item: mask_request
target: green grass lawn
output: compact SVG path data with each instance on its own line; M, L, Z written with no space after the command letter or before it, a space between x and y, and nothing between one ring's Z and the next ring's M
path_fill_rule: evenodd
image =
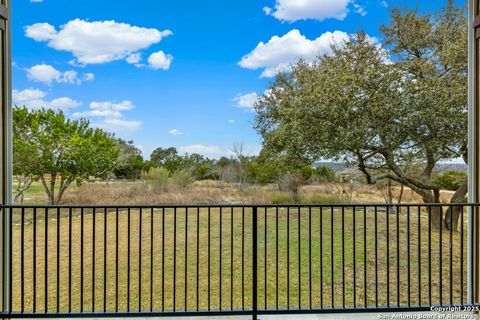
M43 312L45 304L45 255L48 261L47 302L49 311L56 310L58 300L60 310L68 311L70 295L72 310L92 310L103 311L106 299L106 310L115 310L118 296L118 310L127 310L128 284L127 280L130 273L130 309L156 310L191 309L198 309L208 309L209 299L211 309L250 308L252 297L252 209L246 209L242 224L242 209L222 209L211 209L209 230L207 209L177 210L176 227L174 235L174 211L168 208L165 212L165 223L162 227L162 211L143 210L141 224L139 210L132 210L130 217L130 264L128 264L128 213L120 210L117 225L115 212L108 212L105 226L105 214L97 212L94 219L91 211L86 210L84 215L83 296L81 292L81 219L77 211L72 214L72 251L69 257L69 225L68 212L62 210L60 222L55 219L56 211L50 211L48 222L48 246L45 254L45 221L43 212L38 210L36 258L35 265L33 259L33 235L32 212L27 211L24 229L24 309L31 312L36 287L36 312ZM301 209L300 220L298 209L291 209L289 219L285 208L278 211L278 234L276 209L258 210L258 300L260 308L287 308L310 307L310 300L313 307L344 306L343 295L347 306L375 305L377 296L379 305L407 305L410 296L412 305L429 303L430 287L432 303L439 303L441 293L443 303L450 303L450 291L454 303L460 303L461 291L466 296L466 235L463 248L463 285L460 281L460 233L453 233L451 243L449 231L444 231L440 243L438 230L432 233L431 252L428 247L427 215L422 211L420 229L417 211L411 213L409 234L407 228L407 217L405 213L400 214L398 233L395 215L390 215L387 234L387 214L378 212L377 243L375 247L375 216L373 211L357 211L354 218L351 207L343 213L337 208L334 213L333 230L330 210L326 208L322 215L317 207L310 213L308 209ZM21 227L17 216L13 234L13 310L21 311ZM57 236L59 240L59 272L57 275ZM429 251L431 255L431 279L429 279ZM116 226L119 230L118 247L116 247ZM397 280L400 298L397 302ZM453 276L450 286L450 266ZM389 246L389 255L387 258L387 238ZM406 240L410 233L410 247ZM207 253L210 246L210 261ZM118 266L118 288L116 275ZM36 271L36 282L32 281ZM69 272L71 283L69 291Z

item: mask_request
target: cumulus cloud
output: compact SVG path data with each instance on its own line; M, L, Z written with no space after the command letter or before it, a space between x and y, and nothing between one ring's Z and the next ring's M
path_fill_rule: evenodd
M76 71L72 70L62 72L54 68L53 66L45 64L39 64L25 70L29 79L29 80L45 84L50 85L54 82L58 83L81 84L86 81L94 81L94 74L90 73L85 74L81 78Z
M168 70L173 60L173 56L168 54L166 54L162 51L152 53L148 59L149 67L156 70L162 69L163 70Z
M234 124L235 122L235 120L231 119L229 120L228 121L229 124Z
M352 0L276 0L274 8L265 7L263 10L267 15L271 15L280 21L293 22L300 20L313 19L321 21L330 18L341 20L345 19L349 11L347 6L354 1Z
M66 97L57 98L50 101L45 100L47 94L41 90L34 88L30 88L21 91L17 90L12 90L12 96L13 104L17 106L24 106L31 109L59 109L66 110L78 107L82 104L81 103L70 98Z
M253 93L243 94L238 94L233 100L238 108L239 108L250 111L254 111L254 107L259 97L257 93L255 92L251 92Z
M357 4L353 4L354 7L356 12L360 15L363 16L365 16L367 13L365 6L364 6Z
M170 30L161 31L153 28L146 28L134 26L124 23L120 23L113 21L95 21L91 22L79 19L69 21L58 30L53 26L47 23L38 23L25 27L25 33L27 37L39 42L47 42L48 46L57 50L70 52L76 57L76 62L83 65L90 64L101 64L128 58L142 50L160 42L164 38L173 34Z
M131 64L138 64L140 63L142 58L141 57L141 53L134 53L130 55L124 60L128 63Z
M213 145L194 144L196 145L191 145L180 147L179 150L182 153L189 153L187 154L197 153L206 156L216 156L222 154L221 148L217 146Z
M100 102L94 101L89 104L89 110L74 113L71 117L78 118L88 118L92 120L92 125L112 132L119 133L126 131L137 131L142 125L142 121L133 121L127 120L123 112L133 110L135 107L131 101L125 101L118 103L108 101Z
M260 42L254 50L243 57L239 63L240 67L253 70L260 69L264 69L260 77L272 77L281 72L292 70L290 66L301 58L307 61L313 60L316 56L324 54L330 54L332 51L331 46L336 44L339 45L349 40L349 35L341 31L327 32L313 40L308 39L296 29L294 29L283 36L274 36L266 43Z
M183 132L181 130L175 129L171 129L173 130L170 130L168 134L172 136L178 136L183 135Z

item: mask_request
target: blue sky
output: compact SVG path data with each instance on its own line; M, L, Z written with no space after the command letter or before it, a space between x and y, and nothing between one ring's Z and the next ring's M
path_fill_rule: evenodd
M259 151L262 141L252 128L254 113L250 110L256 94L263 93L277 71L287 70L290 63L301 57L311 59L315 54L327 52L331 42L343 41L351 33L363 29L372 37L381 37L377 28L387 21L389 8L397 4L417 5L425 12L432 11L445 1L393 0L304 0L247 0L238 1L194 0L159 1L153 0L120 1L116 0L14 0L13 5L13 75L14 103L34 108L60 108L73 118L88 117L93 125L104 128L125 139L133 139L147 158L156 147L176 147L183 152L198 152L214 158L229 154L234 143L243 143L246 151L253 154Z

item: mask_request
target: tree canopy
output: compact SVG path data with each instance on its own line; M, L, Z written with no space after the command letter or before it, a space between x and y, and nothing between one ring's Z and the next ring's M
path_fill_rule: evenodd
M50 204L58 204L67 188L73 183L80 183L92 177L105 178L112 170L118 158L119 152L115 141L111 135L99 129L90 128L88 120L83 119L74 121L67 118L62 111L44 110L30 110L24 107L15 107L13 111L14 143L14 171L24 176L38 177L42 183Z
M390 23L381 27L384 40L372 39L363 32L352 35L350 41L334 46L333 54L320 56L312 63L298 62L291 73L278 75L270 87L256 104L257 117L254 125L263 138L264 152L283 156L287 158L306 158L313 162L320 159L340 159L356 165L365 175L369 183L390 179L409 187L421 196L425 202L440 202L440 188L431 180L434 169L439 162L459 157L467 158L467 26L465 12L450 1L438 15L423 15L413 9L392 9ZM421 167L421 174L413 174L406 169L413 167ZM463 199L467 191L462 189L453 200ZM441 211L432 218L435 226L441 218Z

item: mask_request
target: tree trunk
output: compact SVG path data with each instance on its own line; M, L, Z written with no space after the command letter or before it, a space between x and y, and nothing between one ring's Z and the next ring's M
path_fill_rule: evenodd
M449 207L445 215L445 225L448 230L458 231L458 227L459 219L461 213L464 209L463 205ZM468 191L468 179L466 179L460 188L456 191L452 197L450 202L453 204L463 204L467 202L466 196Z
M441 224L443 224L443 208L440 206L434 206L430 208L429 209L431 226L433 229L440 230ZM440 203L440 192L438 191L434 191L434 193L429 196L423 198L424 203L436 204Z

